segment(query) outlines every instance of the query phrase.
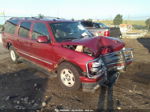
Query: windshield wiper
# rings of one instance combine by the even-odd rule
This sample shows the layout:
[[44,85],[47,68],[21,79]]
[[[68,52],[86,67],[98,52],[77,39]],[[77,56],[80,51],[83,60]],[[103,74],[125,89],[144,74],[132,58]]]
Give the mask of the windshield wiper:
[[79,39],[75,37],[66,37],[68,38],[63,38],[66,40]]

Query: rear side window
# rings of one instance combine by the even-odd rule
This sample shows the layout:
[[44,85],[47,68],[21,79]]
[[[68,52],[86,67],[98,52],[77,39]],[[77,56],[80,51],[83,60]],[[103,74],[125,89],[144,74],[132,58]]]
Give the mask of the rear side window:
[[23,22],[20,24],[19,35],[20,37],[27,38],[29,37],[29,33],[31,25],[31,22]]
[[8,33],[13,34],[15,33],[16,27],[18,23],[18,20],[9,20],[5,23],[4,28],[4,32]]
[[49,35],[46,25],[42,23],[35,23],[33,29],[32,38],[33,40],[37,39],[38,36],[48,36],[49,39]]
[[92,25],[96,28],[100,28],[101,27],[97,24],[95,23]]

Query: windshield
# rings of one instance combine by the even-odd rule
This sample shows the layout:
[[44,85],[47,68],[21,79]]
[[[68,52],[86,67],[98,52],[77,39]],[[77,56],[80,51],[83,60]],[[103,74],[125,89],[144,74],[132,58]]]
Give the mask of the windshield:
[[63,22],[59,23],[51,23],[50,25],[53,31],[55,38],[57,42],[60,42],[68,40],[77,39],[83,38],[92,37],[92,34],[86,29],[78,22]]

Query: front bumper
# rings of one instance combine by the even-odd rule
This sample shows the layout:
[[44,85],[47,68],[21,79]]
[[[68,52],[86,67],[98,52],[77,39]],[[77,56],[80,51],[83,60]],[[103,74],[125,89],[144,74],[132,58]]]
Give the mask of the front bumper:
[[85,92],[95,92],[95,90],[96,90],[101,86],[112,86],[116,81],[119,77],[120,73],[119,72],[115,72],[117,73],[112,74],[110,78],[106,79],[106,78],[107,77],[103,76],[100,78],[98,78],[100,79],[94,82],[82,82],[82,90]]
[[[119,75],[118,76],[119,72],[118,71],[125,69],[127,65],[130,65],[128,64],[132,63],[133,59],[133,49],[128,48],[128,49],[123,48],[122,50],[115,52],[111,53],[101,56],[98,58],[94,60],[92,60],[88,62],[87,62],[86,66],[87,72],[87,77],[81,78],[80,79],[82,83],[83,87],[83,91],[88,91],[86,90],[92,91],[90,90],[95,90],[101,85],[105,85],[107,82],[113,84],[115,82]],[[99,60],[97,59],[102,59],[104,63],[104,67],[103,67],[98,71],[96,75],[94,75],[90,74],[90,71],[88,67],[88,64],[96,60]],[[117,71],[115,72],[113,73],[115,74],[109,74],[110,72],[108,71]],[[113,77],[110,82],[109,78],[111,76]]]
[[123,48],[122,50],[115,52],[107,54],[102,56],[102,58],[108,70],[108,71],[113,70],[119,70],[117,71],[125,69],[127,66],[128,65],[132,63],[133,61],[133,49],[129,48]]
[[[87,77],[91,79],[95,79],[102,76],[104,73],[105,75],[107,71],[115,70],[117,71],[125,69],[127,65],[131,64],[133,61],[133,49],[129,48],[123,48],[122,50],[115,52],[110,53],[103,55],[102,55],[98,58],[87,62],[86,65],[86,69]],[[96,74],[97,75],[94,75],[90,74],[89,65],[90,63],[100,59],[104,62],[104,66],[101,68],[99,70]]]

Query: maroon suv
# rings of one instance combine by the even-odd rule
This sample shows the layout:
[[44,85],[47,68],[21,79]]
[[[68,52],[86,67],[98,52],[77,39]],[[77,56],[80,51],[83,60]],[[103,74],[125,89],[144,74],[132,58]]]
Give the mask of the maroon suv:
[[95,89],[100,85],[112,85],[115,81],[119,74],[119,71],[125,69],[128,64],[132,63],[133,56],[131,48],[126,49],[124,43],[120,40],[115,38],[109,37],[102,37],[104,36],[95,37],[78,22],[60,19],[52,19],[46,18],[42,19],[38,18],[26,17],[28,18],[12,18],[6,21],[2,34],[2,39],[4,47],[10,50],[10,55],[11,59],[14,63],[18,63],[20,58],[29,62],[41,68],[46,71],[49,71],[50,76],[53,73],[57,74],[58,79],[62,87],[66,89],[75,90],[81,87],[85,90]]

